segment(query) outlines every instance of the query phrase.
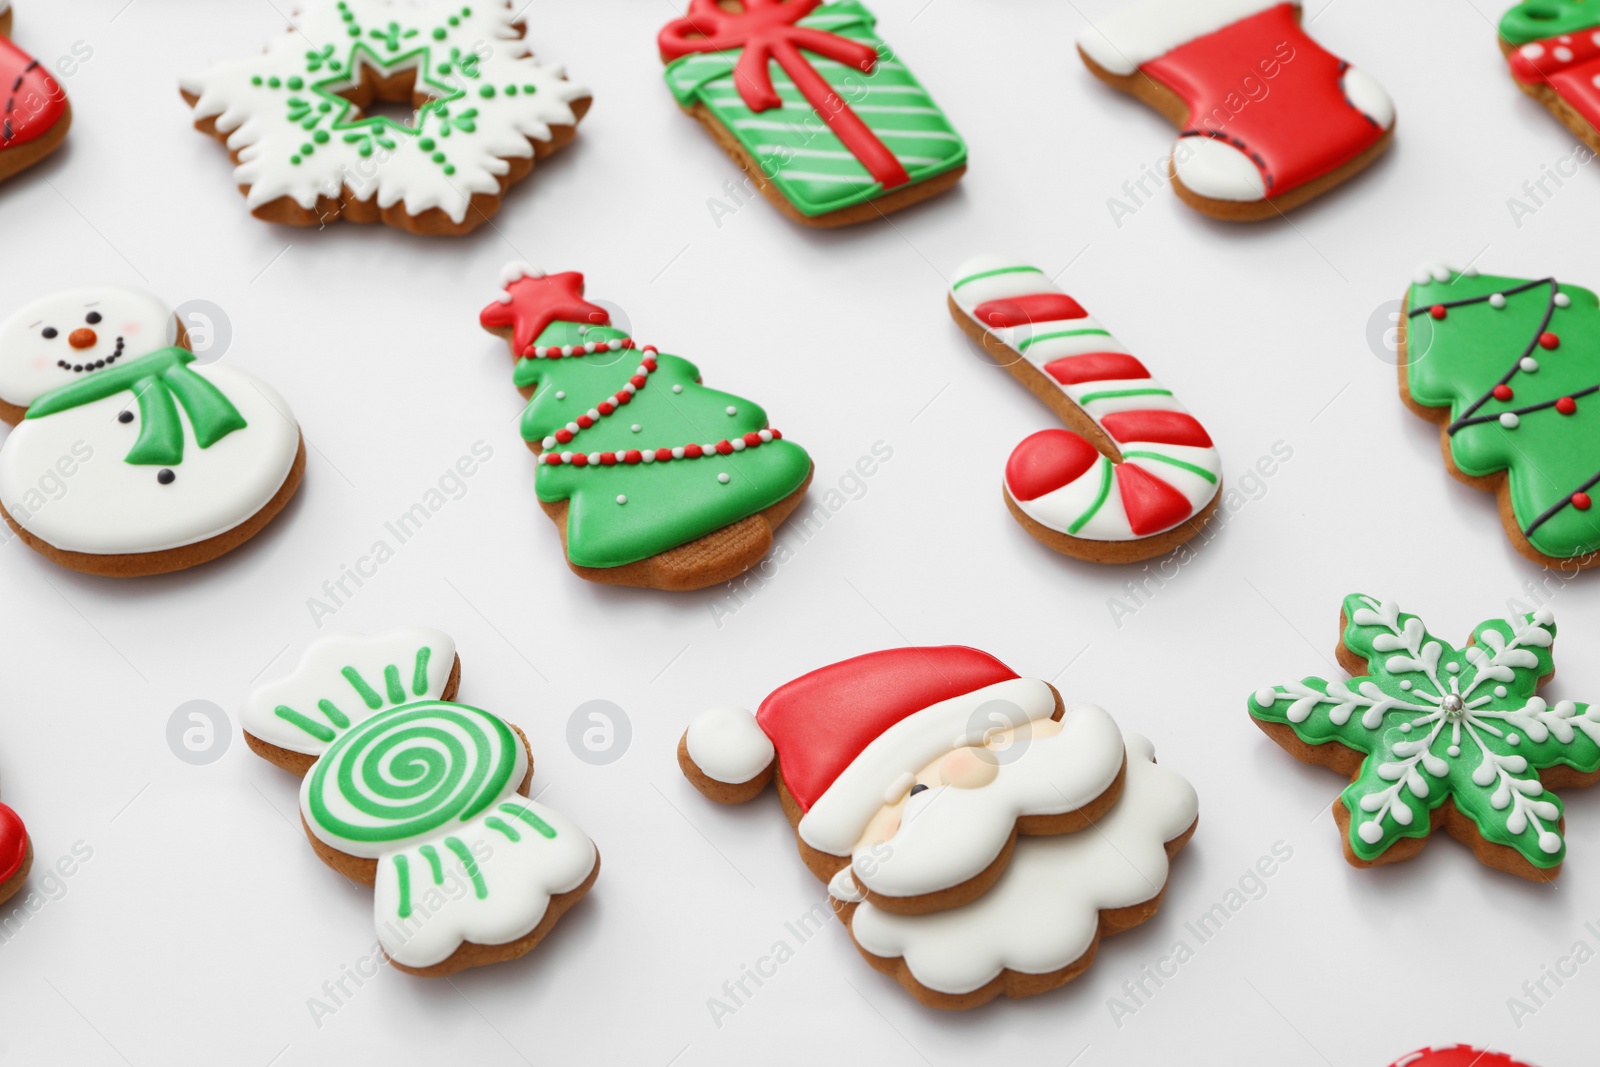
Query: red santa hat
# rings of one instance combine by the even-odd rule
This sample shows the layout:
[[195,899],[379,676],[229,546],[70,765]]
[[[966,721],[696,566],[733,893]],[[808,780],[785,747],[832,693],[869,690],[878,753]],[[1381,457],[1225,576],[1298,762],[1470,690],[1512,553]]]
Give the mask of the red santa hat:
[[756,778],[776,755],[784,784],[804,814],[801,834],[814,848],[847,855],[862,827],[897,784],[953,748],[982,743],[989,731],[1054,716],[1056,693],[1043,681],[1024,679],[989,654],[962,645],[884,650],[826,666],[787,683],[767,697],[754,717],[737,709],[713,709],[696,718],[685,738],[689,754],[702,773],[719,782],[737,784]]

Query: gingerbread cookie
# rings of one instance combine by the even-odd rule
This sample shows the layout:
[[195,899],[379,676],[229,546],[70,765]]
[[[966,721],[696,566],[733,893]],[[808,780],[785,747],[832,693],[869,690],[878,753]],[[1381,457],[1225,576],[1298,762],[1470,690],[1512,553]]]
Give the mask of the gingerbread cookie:
[[536,491],[541,506],[559,528],[570,568],[582,578],[602,583],[689,591],[726,581],[756,565],[771,547],[773,531],[796,508],[810,481],[813,466],[807,453],[770,426],[763,408],[745,399],[704,387],[694,363],[637,343],[610,322],[608,311],[583,299],[583,275],[571,272],[546,276],[522,264],[510,264],[502,274],[503,290],[479,315],[484,328],[508,340],[516,363],[513,381],[529,402],[521,422],[522,437],[538,457]]
[[948,294],[947,307],[959,326],[1028,389],[1047,403],[1070,428],[1039,431],[1020,442],[1007,463],[1003,490],[1008,508],[1031,535],[1052,549],[1074,557],[1098,562],[1127,563],[1162,555],[1196,535],[1218,506],[1221,475],[1219,456],[1207,431],[1108,331],[1036,269],[999,256],[981,256],[962,265]]
[[1600,11],[1582,0],[1525,0],[1505,13],[1499,25],[1499,42],[1516,85],[1546,107],[1593,150],[1600,153],[1600,40]]
[[1421,270],[1407,292],[1399,348],[1401,397],[1415,413],[1440,424],[1440,443],[1449,470],[1460,481],[1497,494],[1502,524],[1518,551],[1536,563],[1567,570],[1600,564],[1600,513],[1591,509],[1600,479],[1600,304],[1594,292],[1548,278],[1532,280],[1465,273],[1438,266]]
[[[499,210],[503,192],[530,173],[536,163],[568,143],[591,102],[589,91],[567,81],[562,69],[537,63],[523,37],[522,16],[505,0],[466,5],[454,0],[309,0],[292,31],[272,38],[263,53],[181,80],[182,95],[194,109],[195,127],[223,141],[237,165],[234,175],[255,217],[288,225],[319,226],[337,219],[388,224],[415,233],[454,235],[469,233]],[[407,123],[366,111],[376,103],[405,104],[416,110]]]
[[0,182],[37,163],[56,150],[64,140],[71,123],[71,108],[65,92],[52,75],[36,60],[10,41],[12,14],[9,0],[0,0]]
[[1535,881],[1557,877],[1566,852],[1562,803],[1552,789],[1588,785],[1600,780],[1600,710],[1567,700],[1550,703],[1535,694],[1554,674],[1552,648],[1556,627],[1548,611],[1479,623],[1466,647],[1457,650],[1432,636],[1418,617],[1402,613],[1396,604],[1357,594],[1344,599],[1337,657],[1354,679],[1349,683],[1310,677],[1299,683],[1259,689],[1247,703],[1250,714],[1266,733],[1299,760],[1332,768],[1352,780],[1332,806],[1349,862],[1361,868],[1408,859],[1420,852],[1433,829],[1441,828],[1466,844],[1488,865]]
[[259,755],[303,778],[300,793],[301,822],[317,856],[344,876],[373,888],[378,941],[392,964],[406,973],[432,977],[519,957],[535,947],[570,907],[587,893],[598,875],[599,856],[591,840],[567,817],[527,797],[534,768],[522,730],[489,712],[453,702],[461,668],[452,639],[438,631],[409,627],[372,637],[337,633],[318,638],[289,677],[262,686],[249,696],[241,713],[247,744]]
[[33,858],[32,844],[21,818],[9,807],[0,803],[0,903],[4,903],[19,891],[30,870]]
[[667,82],[680,107],[699,121],[743,169],[762,194],[790,218],[809,226],[832,227],[875,219],[952,188],[966,170],[966,145],[925,89],[875,31],[876,17],[857,0],[736,0],[691,0],[687,16],[668,22],[657,39]]
[[1502,1053],[1490,1050],[1479,1049],[1463,1044],[1421,1049],[1401,1057],[1393,1063],[1390,1067],[1533,1067]]
[[198,365],[171,311],[160,301],[136,291],[106,286],[66,292],[34,300],[0,322],[0,418],[15,425],[0,447],[0,513],[26,543],[62,566],[92,574],[127,577],[164,573],[204,563],[237,548],[274,518],[299,486],[306,462],[299,426],[284,401],[257,377],[226,365]]
[[1175,191],[1188,205],[1211,217],[1237,222],[1272,218],[1331,189],[1368,166],[1390,145],[1396,119],[1392,100],[1374,79],[1325,50],[1301,28],[1301,3],[1278,0],[1138,0],[1079,34],[1080,57],[1096,77],[1152,106],[1180,129],[1169,167]]
[[1067,707],[1049,683],[1019,677],[993,657],[969,648],[951,646],[884,650],[822,668],[778,688],[754,715],[732,708],[711,709],[695,718],[679,743],[679,764],[696,789],[721,804],[753,800],[774,777],[806,867],[829,884],[830,896],[864,956],[930,1006],[966,1009],[1001,995],[1026,996],[1060,986],[1088,966],[1100,933],[1123,930],[1153,915],[1166,879],[1167,859],[1188,839],[1198,817],[1193,791],[1180,777],[1153,767],[1148,742],[1123,736],[1105,710],[1087,703]]

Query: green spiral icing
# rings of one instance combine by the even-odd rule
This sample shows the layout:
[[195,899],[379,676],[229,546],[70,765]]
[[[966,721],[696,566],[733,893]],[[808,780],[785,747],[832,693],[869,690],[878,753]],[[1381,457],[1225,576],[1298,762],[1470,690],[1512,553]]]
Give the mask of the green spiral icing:
[[315,826],[332,835],[360,843],[403,841],[438,831],[452,822],[469,819],[514,790],[519,740],[501,719],[475,708],[437,700],[403,705],[374,715],[342,735],[314,765],[307,783],[305,810]]

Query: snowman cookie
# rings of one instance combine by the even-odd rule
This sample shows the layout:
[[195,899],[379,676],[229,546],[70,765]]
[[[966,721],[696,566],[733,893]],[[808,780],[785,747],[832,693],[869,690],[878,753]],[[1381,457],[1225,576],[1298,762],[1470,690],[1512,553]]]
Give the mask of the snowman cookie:
[[12,17],[9,0],[0,0],[0,182],[42,160],[56,150],[64,140],[71,123],[71,108],[64,91],[54,77],[35,59],[10,41]]
[[1333,188],[1371,164],[1391,144],[1396,114],[1389,95],[1373,78],[1323,48],[1302,29],[1301,3],[1281,0],[1136,0],[1078,35],[1078,54],[1096,77],[1152,106],[1181,130],[1169,163],[1174,190],[1190,207],[1215,218],[1239,222],[1272,218]]
[[1148,741],[1121,732],[1104,708],[1088,704],[1065,705],[1049,683],[1019,677],[999,661],[975,649],[949,646],[887,650],[824,667],[781,687],[763,702],[756,715],[732,708],[714,708],[694,718],[679,744],[679,764],[695,788],[721,804],[751,801],[774,779],[806,865],[827,886],[837,912],[867,960],[933,1007],[967,1009],[1002,995],[1023,997],[1058,987],[1086,969],[1102,933],[1126,929],[1154,915],[1166,881],[1168,861],[1194,831],[1198,809],[1193,790],[1181,777],[1155,766]]
[[1040,430],[1019,443],[1006,463],[1003,492],[1012,514],[1034,538],[1060,553],[1094,562],[1129,563],[1165,554],[1199,533],[1220,503],[1221,459],[1206,428],[1138,360],[1072,298],[1055,287],[1038,268],[990,254],[963,263],[947,295],[948,310],[962,330],[1034,394],[1044,400],[1070,428]]
[[[452,0],[306,0],[293,29],[270,38],[264,51],[181,80],[182,96],[193,107],[196,128],[224,142],[235,163],[234,178],[257,218],[284,224],[317,227],[338,219],[383,223],[415,233],[457,235],[471,232],[498,211],[504,191],[531,173],[536,163],[568,144],[592,101],[588,90],[567,81],[562,68],[538,63],[523,39],[525,4],[514,12],[508,0],[487,0],[471,5]],[[405,121],[367,110],[380,103],[409,105],[415,112]]]
[[409,627],[374,636],[329,634],[312,643],[291,675],[251,692],[241,712],[246,741],[255,753],[301,777],[301,823],[318,858],[349,879],[373,887],[378,940],[393,966],[429,978],[519,957],[533,949],[593,884],[599,872],[599,852],[580,828],[560,813],[528,797],[534,764],[523,730],[491,713],[453,701],[461,676],[453,639],[437,630]]
[[232,550],[257,533],[280,511],[299,485],[306,459],[298,424],[287,405],[261,380],[232,366],[199,366],[169,308],[145,293],[113,287],[94,287],[36,299],[0,322],[0,417],[14,426],[0,446],[0,514],[27,544],[62,566],[114,578],[160,574],[200,564]]
[[0,803],[0,904],[19,891],[30,870],[33,858],[32,844],[21,818],[9,807]]

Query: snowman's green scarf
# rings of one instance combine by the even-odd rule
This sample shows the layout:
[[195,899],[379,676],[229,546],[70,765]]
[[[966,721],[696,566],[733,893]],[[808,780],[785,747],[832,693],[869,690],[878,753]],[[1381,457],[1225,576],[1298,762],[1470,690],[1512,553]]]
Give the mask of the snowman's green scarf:
[[45,393],[27,408],[26,419],[44,417],[132,390],[140,408],[140,433],[124,461],[131,464],[173,466],[182,463],[185,434],[177,410],[182,406],[201,449],[208,448],[232,432],[247,427],[246,419],[215,385],[188,366],[197,357],[190,351],[177,347],[168,347],[110,368],[97,371],[80,380]]

